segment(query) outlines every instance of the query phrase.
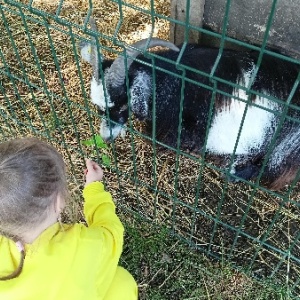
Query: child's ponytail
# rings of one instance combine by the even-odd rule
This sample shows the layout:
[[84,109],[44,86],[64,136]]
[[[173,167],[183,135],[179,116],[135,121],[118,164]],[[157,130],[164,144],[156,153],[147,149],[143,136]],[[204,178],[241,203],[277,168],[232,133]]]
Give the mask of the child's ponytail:
[[8,280],[13,279],[19,276],[22,271],[24,263],[25,257],[25,250],[23,245],[22,242],[18,241],[15,243],[21,255],[20,260],[20,262],[16,270],[11,273],[11,274],[1,277],[0,276],[0,281],[4,281]]

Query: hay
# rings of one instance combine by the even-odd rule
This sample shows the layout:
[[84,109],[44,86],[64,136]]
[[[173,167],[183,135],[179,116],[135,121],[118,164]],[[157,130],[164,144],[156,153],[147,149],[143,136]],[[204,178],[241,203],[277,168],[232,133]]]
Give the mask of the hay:
[[[238,265],[247,266],[257,250],[253,268],[257,276],[264,276],[270,273],[281,259],[281,254],[267,247],[260,249],[258,239],[263,237],[268,227],[273,226],[266,240],[268,244],[285,252],[296,237],[300,223],[297,201],[299,197],[299,188],[295,189],[291,198],[294,202],[288,207],[280,207],[280,198],[259,190],[250,198],[252,190],[248,184],[226,184],[220,173],[206,166],[201,174],[202,167],[200,161],[180,155],[177,171],[175,153],[158,151],[154,156],[154,148],[137,135],[132,135],[128,132],[124,139],[117,139],[113,147],[106,152],[113,158],[115,152],[116,160],[112,164],[112,170],[106,169],[105,175],[107,186],[122,209],[137,213],[154,222],[173,228],[174,233],[220,257],[227,256]],[[84,155],[97,159],[94,150],[81,146],[80,141],[89,139],[93,131],[98,132],[100,120],[95,107],[89,102],[85,103],[85,93],[89,96],[89,84],[91,76],[91,66],[82,62],[80,71],[77,66],[71,38],[69,34],[50,28],[48,34],[44,25],[28,20],[27,25],[45,81],[41,77],[21,18],[6,11],[6,18],[21,59],[16,56],[2,19],[0,26],[2,34],[0,40],[3,45],[2,51],[11,74],[26,81],[15,80],[3,75],[1,79],[6,94],[0,96],[1,124],[0,139],[8,138],[12,136],[39,135],[44,139],[51,137],[53,143],[63,154],[69,168],[71,196],[75,199],[68,208],[67,219],[83,220],[82,209],[79,194],[83,184]],[[117,37],[129,44],[149,35],[151,31],[151,17],[129,8],[123,8],[124,19]],[[94,14],[100,32],[112,36],[120,19],[117,4],[109,1],[95,1]],[[77,24],[82,24],[88,8],[88,1],[63,1],[60,17]],[[290,267],[289,276],[296,278],[300,273],[300,268],[298,264],[287,257],[278,272],[280,276],[286,276],[287,267]],[[35,0],[32,6],[55,15],[59,1]],[[169,24],[164,20],[156,19],[154,35],[168,40]],[[162,1],[155,1],[156,12],[163,15],[169,15],[169,3]],[[68,32],[69,29],[49,19],[48,23]],[[139,8],[150,9],[148,1],[139,0]],[[58,67],[54,65],[53,50],[49,42],[49,36],[55,49]],[[296,245],[291,254],[300,257],[300,250]],[[223,225],[241,227],[237,238],[236,231]],[[118,49],[106,40],[101,40],[101,44]],[[141,124],[134,122],[134,128],[138,131],[142,130]],[[79,72],[81,72],[84,83],[84,90],[80,84]],[[201,189],[197,190],[199,176],[201,176]],[[74,28],[73,34],[83,34]],[[114,57],[113,53],[106,52],[107,56]],[[272,221],[275,216],[278,217],[274,225]],[[5,69],[2,61],[1,68]],[[255,237],[255,241],[248,237]],[[21,97],[17,97],[17,91]]]

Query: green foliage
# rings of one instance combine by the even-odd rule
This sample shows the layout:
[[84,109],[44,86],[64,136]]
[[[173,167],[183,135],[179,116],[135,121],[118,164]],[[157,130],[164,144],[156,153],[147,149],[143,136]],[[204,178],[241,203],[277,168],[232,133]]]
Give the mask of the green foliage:
[[[94,135],[94,136],[87,140],[83,140],[81,143],[85,146],[100,149],[100,151],[104,151],[102,150],[107,149],[109,148],[100,135]],[[101,153],[101,159],[104,166],[110,166],[111,162],[111,161],[108,155],[104,153]],[[92,153],[97,154],[97,150],[94,149]]]
[[86,146],[92,146],[96,145],[99,148],[103,149],[107,149],[108,147],[106,143],[104,141],[100,135],[95,135],[90,139],[82,141],[82,144]]
[[176,300],[255,300],[286,300],[290,299],[286,288],[282,287],[280,290],[277,284],[277,290],[273,289],[276,284],[260,282],[252,279],[242,272],[234,269],[229,265],[224,262],[215,261],[208,259],[205,255],[198,251],[187,247],[185,243],[170,234],[167,229],[138,219],[132,220],[121,214],[120,216],[125,226],[125,241],[123,253],[121,259],[121,265],[128,269],[137,281],[139,286],[139,300],[167,300],[171,299]]

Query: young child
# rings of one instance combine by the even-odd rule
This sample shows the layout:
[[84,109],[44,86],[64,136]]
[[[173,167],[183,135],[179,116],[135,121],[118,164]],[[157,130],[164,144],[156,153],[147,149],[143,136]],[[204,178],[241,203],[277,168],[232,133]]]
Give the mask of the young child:
[[68,196],[64,163],[60,154],[51,146],[35,138],[23,138],[1,143],[0,148],[0,287],[0,300],[75,300],[79,299],[130,300],[137,300],[137,285],[130,273],[118,265],[123,245],[123,227],[115,212],[115,206],[109,193],[105,191],[102,183],[103,171],[96,163],[90,160],[86,160],[86,183],[83,191],[84,203],[84,213],[88,226],[81,224],[66,225],[58,222],[59,216],[66,203]]

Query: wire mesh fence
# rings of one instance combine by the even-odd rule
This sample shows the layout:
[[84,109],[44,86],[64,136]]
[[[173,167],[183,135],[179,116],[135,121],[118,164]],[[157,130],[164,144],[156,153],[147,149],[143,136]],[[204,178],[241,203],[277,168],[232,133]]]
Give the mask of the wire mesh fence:
[[[299,65],[299,61],[268,50],[267,44],[276,8],[277,1],[273,1],[261,47],[227,37],[226,32],[231,1],[226,2],[221,34],[189,25],[189,1],[187,1],[186,24],[170,18],[168,9],[163,1],[145,1],[137,2],[109,1],[98,3],[75,1],[15,1],[5,0],[0,5],[0,72],[1,76],[0,115],[1,120],[0,141],[18,136],[33,135],[51,141],[63,152],[68,165],[72,190],[77,191],[81,185],[81,171],[86,155],[103,162],[103,155],[110,158],[107,162],[107,186],[124,210],[167,227],[176,235],[192,246],[215,258],[228,261],[259,279],[265,279],[287,289],[290,296],[295,298],[299,296],[300,267],[299,230],[299,188],[297,182],[300,175],[298,169],[291,184],[276,192],[261,185],[259,180],[276,145],[276,138],[281,135],[281,127],[288,122],[292,128],[299,126],[299,107],[292,102],[299,92],[299,73],[295,77],[288,94],[285,98],[277,98],[271,95],[261,94],[252,88],[251,83],[246,87],[220,77],[217,71],[224,54],[226,41],[257,52],[257,59],[252,79],[253,83],[267,55],[281,60],[283,64]],[[186,27],[185,41],[175,60],[160,57],[156,52],[141,51],[148,59],[148,63],[138,58],[139,62],[151,68],[151,92],[154,96],[160,82],[156,80],[159,72],[170,75],[172,79],[180,81],[180,102],[175,147],[156,141],[157,123],[153,121],[150,133],[145,134],[145,126],[134,117],[130,110],[125,137],[115,139],[106,147],[98,140],[100,121],[110,119],[109,111],[100,116],[95,105],[91,103],[89,94],[92,71],[90,65],[81,60],[78,44],[83,41],[96,45],[100,57],[113,58],[121,54],[126,58],[128,53],[123,46],[152,35],[167,39],[169,21]],[[205,130],[206,142],[216,99],[221,96],[232,97],[224,86],[245,91],[246,95],[257,95],[282,107],[281,111],[269,109],[271,113],[279,116],[279,122],[272,142],[268,144],[257,179],[232,183],[229,179],[229,171],[219,166],[202,150],[198,153],[184,151],[180,148],[183,131],[182,117],[186,88],[193,85],[198,86],[209,92],[210,107],[208,124]],[[190,30],[201,31],[202,35],[212,36],[220,40],[220,46],[210,72],[193,69],[182,62]],[[98,25],[98,33],[90,29],[86,16],[93,15]],[[236,151],[246,114],[238,125],[237,140],[232,152]],[[201,74],[205,80],[198,82],[187,76],[189,72]],[[152,104],[153,120],[157,109],[155,99]],[[127,90],[125,94],[130,95],[128,74],[126,73]],[[246,100],[236,96],[238,101],[249,103],[250,96]],[[236,156],[232,154],[227,158],[232,164]],[[159,61],[164,61],[166,68],[161,67]],[[267,109],[258,105],[259,110]]]

